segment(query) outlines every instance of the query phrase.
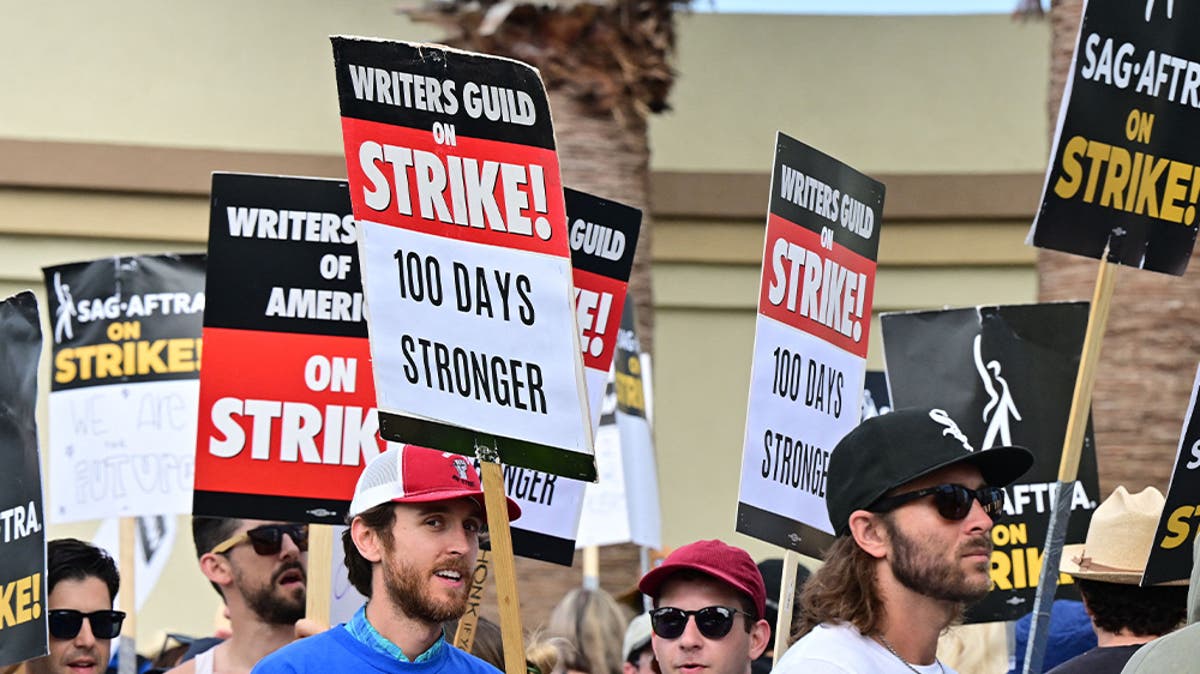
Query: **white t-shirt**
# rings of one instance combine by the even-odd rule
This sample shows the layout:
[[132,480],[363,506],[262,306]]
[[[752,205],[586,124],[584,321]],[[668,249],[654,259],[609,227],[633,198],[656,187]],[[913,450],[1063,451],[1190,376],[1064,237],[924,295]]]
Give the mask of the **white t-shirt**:
[[[823,624],[815,628],[790,647],[772,670],[773,674],[911,674],[912,670],[900,659],[873,639],[862,635],[856,628],[849,624]],[[920,674],[957,674],[953,669],[936,661],[930,665],[911,665]]]

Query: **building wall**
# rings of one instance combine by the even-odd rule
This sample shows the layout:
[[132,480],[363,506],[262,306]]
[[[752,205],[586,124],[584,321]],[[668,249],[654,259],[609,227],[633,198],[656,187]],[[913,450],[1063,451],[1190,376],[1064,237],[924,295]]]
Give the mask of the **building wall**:
[[[675,110],[652,121],[654,249],[658,350],[655,361],[656,433],[666,546],[719,536],[744,545],[760,558],[780,551],[732,532],[743,428],[773,134],[780,129],[881,179],[888,185],[874,312],[1035,300],[1033,251],[1021,243],[1038,195],[1045,150],[1044,96],[1048,29],[1042,24],[1014,24],[1006,17],[798,17],[693,15],[681,17]],[[340,33],[432,40],[434,33],[395,14],[393,0],[340,3],[274,0],[159,3],[137,0],[71,6],[0,0],[0,90],[6,93],[0,111],[0,295],[33,286],[42,299],[40,267],[119,253],[204,250],[208,172],[215,169],[340,176],[341,143],[327,34]],[[181,537],[162,583],[172,591],[154,596],[138,621],[141,644],[153,648],[157,630],[205,633],[218,602],[196,569],[185,518],[180,518]],[[96,523],[50,526],[50,535],[92,535]],[[875,319],[869,357],[872,368],[883,366]],[[534,626],[549,608],[527,604],[527,626]]]

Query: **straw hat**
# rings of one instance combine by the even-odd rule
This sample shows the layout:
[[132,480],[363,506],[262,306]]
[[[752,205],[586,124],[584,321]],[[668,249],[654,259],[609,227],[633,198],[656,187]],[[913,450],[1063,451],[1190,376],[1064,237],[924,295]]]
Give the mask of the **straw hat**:
[[[1139,493],[1131,494],[1121,485],[1094,511],[1084,544],[1064,545],[1060,570],[1077,578],[1121,584],[1136,585],[1140,583],[1154,540],[1165,502],[1163,494],[1154,487],[1148,487]],[[1167,583],[1163,585],[1186,584],[1186,581]]]

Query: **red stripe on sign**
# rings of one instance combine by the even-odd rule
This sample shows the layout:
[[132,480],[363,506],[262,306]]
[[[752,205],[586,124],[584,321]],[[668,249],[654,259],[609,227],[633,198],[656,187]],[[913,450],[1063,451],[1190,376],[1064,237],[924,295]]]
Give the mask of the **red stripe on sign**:
[[605,276],[574,268],[573,275],[575,288],[577,325],[580,331],[580,340],[585,366],[607,372],[611,366],[626,295],[627,283]]
[[203,329],[206,353],[201,375],[195,478],[196,490],[321,499],[349,500],[365,463],[386,446],[379,436],[368,339],[213,328]]
[[343,133],[354,218],[444,237],[565,257],[569,256],[565,205],[557,157],[554,151],[505,142],[459,137],[440,145],[428,131],[343,117]]
[[821,247],[821,235],[773,214],[769,216],[758,313],[813,335],[860,357],[866,358],[876,263],[834,242],[829,249]]

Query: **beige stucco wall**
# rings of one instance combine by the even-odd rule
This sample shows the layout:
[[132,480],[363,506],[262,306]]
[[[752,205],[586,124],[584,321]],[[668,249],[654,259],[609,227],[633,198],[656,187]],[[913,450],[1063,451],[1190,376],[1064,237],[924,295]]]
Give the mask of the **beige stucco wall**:
[[[1047,145],[1044,99],[1048,31],[1043,24],[1014,24],[1005,17],[796,17],[695,15],[682,17],[675,110],[652,122],[653,168],[673,171],[766,172],[776,129],[785,131],[868,172],[917,173],[1041,172]],[[427,40],[432,33],[394,14],[395,0],[361,0],[345,3],[288,0],[180,2],[33,3],[0,0],[0,138],[322,154],[341,152],[328,34],[335,32]],[[657,295],[656,415],[665,543],[672,546],[702,537],[721,537],[743,543],[759,558],[779,551],[732,533],[752,339],[762,220],[696,221],[663,216],[655,251]],[[202,249],[194,234],[204,230],[208,205],[203,197],[49,191],[0,185],[0,295],[40,284],[40,266],[119,253]],[[1019,244],[1027,222],[1012,218],[1001,222],[884,222],[876,310],[1026,301],[1036,297],[1032,253]],[[138,625],[144,647],[159,629],[207,632],[217,601],[194,567],[186,527],[163,583],[171,589],[152,598]],[[723,228],[737,256],[715,255],[699,235]],[[96,524],[51,527],[50,535],[90,535]],[[879,368],[878,321],[874,321],[870,362]],[[985,253],[998,247],[1016,251],[994,259]],[[84,221],[95,234],[78,233]]]

